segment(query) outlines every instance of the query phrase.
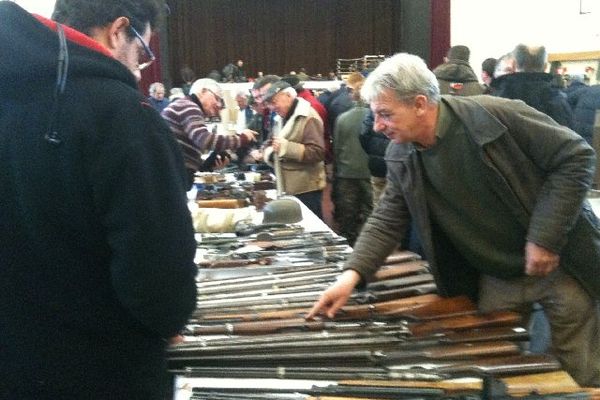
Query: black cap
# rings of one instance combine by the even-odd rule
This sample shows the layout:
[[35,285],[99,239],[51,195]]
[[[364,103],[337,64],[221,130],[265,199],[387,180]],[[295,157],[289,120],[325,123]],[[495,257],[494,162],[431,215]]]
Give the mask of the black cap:
[[302,83],[299,79],[297,75],[285,75],[280,79],[288,83],[296,90],[301,90],[302,88]]
[[263,100],[267,102],[271,100],[276,94],[283,90],[291,87],[292,86],[288,83],[284,81],[279,81],[272,84],[271,85],[265,94]]

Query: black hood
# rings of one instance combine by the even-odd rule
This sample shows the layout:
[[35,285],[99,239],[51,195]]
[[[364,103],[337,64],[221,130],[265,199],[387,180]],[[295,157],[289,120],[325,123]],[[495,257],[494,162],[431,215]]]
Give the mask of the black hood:
[[560,90],[552,85],[553,76],[547,73],[535,72],[520,72],[503,75],[493,80],[491,85],[495,90],[495,96],[516,99],[520,99],[537,109],[542,110],[536,104],[545,99],[552,98],[560,95]]
[[[56,80],[59,46],[58,36],[56,32],[14,3],[7,1],[0,1],[0,57],[0,89],[4,97],[13,94],[22,94],[25,90],[34,95],[36,87],[52,85]],[[133,74],[120,62],[90,47],[86,46],[85,41],[75,42],[76,36],[67,34],[69,59],[68,72],[68,79],[83,77],[101,77],[119,80],[137,89],[137,83]]]

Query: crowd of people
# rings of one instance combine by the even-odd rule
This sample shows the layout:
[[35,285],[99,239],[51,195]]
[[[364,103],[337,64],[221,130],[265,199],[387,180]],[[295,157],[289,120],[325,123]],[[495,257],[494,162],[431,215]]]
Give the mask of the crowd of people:
[[[141,70],[155,59],[148,44],[163,11],[153,0],[117,1],[57,0],[52,20],[31,15],[12,2],[0,1],[0,39],[3,106],[0,112],[2,222],[0,336],[0,398],[68,398],[161,399],[166,389],[165,349],[188,320],[196,301],[195,239],[186,196],[197,170],[224,168],[232,154],[240,161],[272,167],[284,192],[295,196],[322,218],[323,190],[331,180],[336,230],[355,248],[338,280],[318,299],[307,318],[323,313],[332,319],[356,287],[368,283],[385,257],[399,246],[413,246],[429,263],[441,296],[469,295],[483,311],[514,309],[528,318],[537,307],[543,310],[551,334],[549,350],[580,385],[600,387],[600,279],[600,224],[585,198],[594,176],[595,154],[591,146],[593,119],[599,107],[599,85],[572,84],[567,90],[557,87],[554,76],[545,72],[547,54],[543,46],[519,45],[497,60],[487,59],[482,66],[482,85],[470,65],[468,46],[452,46],[444,63],[431,72],[421,58],[401,52],[365,73],[352,72],[338,89],[316,95],[303,87],[307,71],[282,76],[264,75],[254,81],[250,90],[233,93],[238,114],[234,135],[214,128],[226,104],[222,83],[248,81],[240,59],[212,77],[197,79],[189,67],[182,71],[183,87],[167,99],[163,83],[152,84],[147,98],[138,91]],[[210,151],[219,154],[214,165],[203,164]]]

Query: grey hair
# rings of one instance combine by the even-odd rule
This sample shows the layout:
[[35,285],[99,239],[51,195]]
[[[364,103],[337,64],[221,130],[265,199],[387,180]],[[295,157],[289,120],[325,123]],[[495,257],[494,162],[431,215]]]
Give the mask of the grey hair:
[[441,97],[437,79],[420,57],[406,53],[399,53],[382,62],[375,70],[370,73],[365,81],[361,90],[361,95],[366,102],[369,103],[381,96],[383,91],[388,90],[392,91],[400,102],[408,102],[418,95],[425,95],[430,103],[438,103]]
[[153,82],[149,87],[149,93],[153,94],[154,93],[160,88],[165,89],[165,85],[160,82]]
[[515,67],[517,72],[544,72],[547,61],[547,53],[544,46],[535,46],[522,44],[518,44],[512,52],[515,60]]
[[192,85],[189,91],[190,96],[192,94],[198,95],[204,90],[209,90],[213,92],[220,97],[222,97],[222,90],[219,84],[215,80],[208,78],[202,78],[195,81]]
[[297,92],[293,87],[289,87],[280,91],[280,93],[284,93],[288,95],[292,98],[295,99],[297,96]]
[[242,96],[248,98],[250,94],[248,90],[246,89],[241,89],[236,92],[235,97]]

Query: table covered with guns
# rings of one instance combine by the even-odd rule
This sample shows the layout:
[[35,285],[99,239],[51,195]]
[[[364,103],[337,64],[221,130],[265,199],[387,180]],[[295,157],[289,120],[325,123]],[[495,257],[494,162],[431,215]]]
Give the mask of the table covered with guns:
[[345,240],[329,230],[312,231],[298,224],[249,225],[236,234],[204,234],[199,237],[199,265],[197,307],[184,333],[185,340],[168,349],[169,370],[176,375],[176,398],[237,400],[246,399],[314,399],[331,400],[484,398],[489,399],[581,399],[600,398],[600,392],[580,387],[563,371],[555,358],[546,354],[530,354],[523,350],[528,334],[520,315],[505,310],[481,315],[472,301],[465,297],[444,298],[439,296],[427,263],[411,252],[396,252],[388,258],[371,283],[356,291],[334,319],[320,317],[306,321],[305,316],[324,289],[334,282],[351,250]]

